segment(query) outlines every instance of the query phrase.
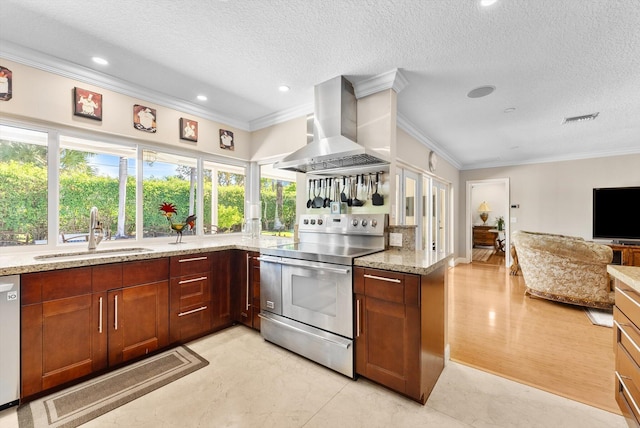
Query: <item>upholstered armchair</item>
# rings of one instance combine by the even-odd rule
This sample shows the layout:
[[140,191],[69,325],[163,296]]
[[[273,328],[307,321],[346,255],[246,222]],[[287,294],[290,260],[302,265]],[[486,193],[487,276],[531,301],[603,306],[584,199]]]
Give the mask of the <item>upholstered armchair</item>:
[[526,288],[526,293],[533,296],[570,304],[598,308],[611,308],[614,302],[614,293],[610,278],[607,272],[607,264],[611,263],[613,256],[612,249],[608,246],[585,241],[581,238],[550,234],[521,231],[515,231],[512,235],[512,240],[515,246]]

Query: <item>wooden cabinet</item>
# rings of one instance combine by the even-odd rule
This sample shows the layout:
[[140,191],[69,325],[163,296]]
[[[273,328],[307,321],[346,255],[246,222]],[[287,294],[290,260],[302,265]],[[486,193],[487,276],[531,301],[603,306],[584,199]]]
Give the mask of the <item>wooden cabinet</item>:
[[168,259],[111,264],[28,274],[22,275],[21,314],[21,353],[22,387],[21,398],[25,398],[164,347],[168,344]]
[[614,255],[612,264],[616,264],[626,266],[633,266],[640,267],[640,245],[623,245],[609,244],[613,251]]
[[211,254],[197,254],[199,255],[175,256],[170,259],[170,331],[172,343],[184,342],[207,333],[213,328],[213,310],[211,298],[212,291],[213,259]]
[[232,278],[237,278],[236,273],[232,272],[232,263],[233,251],[229,250],[212,253],[213,258],[212,267],[212,294],[211,298],[213,307],[212,322],[213,329],[217,330],[231,325],[233,321],[232,311],[233,311],[231,291]]
[[616,362],[615,383],[616,400],[629,426],[640,427],[640,410],[638,406],[640,402],[640,293],[616,278],[615,283],[614,330]]
[[488,246],[495,247],[496,234],[493,232],[489,232],[489,230],[495,228],[492,226],[473,226],[473,247],[480,246]]
[[107,365],[106,348],[107,344],[106,321],[106,293],[92,293],[92,267],[80,268],[22,275],[21,282],[21,350],[22,382],[21,397],[30,396],[45,390],[102,369]]
[[152,352],[165,347],[169,344],[169,259],[158,259],[123,263],[122,271],[123,278],[121,289],[108,291],[109,309],[109,365],[112,366]]
[[435,384],[444,366],[444,283],[445,267],[440,268],[428,276],[424,276],[357,267],[354,274],[355,308],[355,333],[356,373],[388,387],[424,404]]
[[238,308],[237,313],[237,321],[249,327],[260,330],[260,318],[258,317],[260,310],[260,272],[259,253],[253,252],[240,251],[236,256],[236,265],[238,266],[239,276],[238,286],[239,288],[239,296],[237,304]]

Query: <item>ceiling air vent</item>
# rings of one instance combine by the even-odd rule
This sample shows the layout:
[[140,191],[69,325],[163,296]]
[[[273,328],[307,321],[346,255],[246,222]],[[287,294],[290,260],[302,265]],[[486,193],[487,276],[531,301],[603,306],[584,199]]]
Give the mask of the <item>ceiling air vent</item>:
[[591,114],[579,116],[571,117],[565,117],[562,124],[571,123],[583,122],[593,120],[599,115],[599,111]]

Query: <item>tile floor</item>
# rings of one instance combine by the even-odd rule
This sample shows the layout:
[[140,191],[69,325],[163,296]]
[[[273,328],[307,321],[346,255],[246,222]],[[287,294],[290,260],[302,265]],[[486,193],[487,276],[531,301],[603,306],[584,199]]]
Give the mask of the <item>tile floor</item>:
[[[188,346],[210,362],[208,366],[87,423],[83,427],[296,427],[526,427],[625,428],[626,424],[620,416],[452,362],[448,363],[427,403],[423,406],[362,378],[354,381],[264,341],[258,333],[242,326],[237,326],[192,342]],[[18,427],[15,408],[0,412],[0,426],[4,428]]]

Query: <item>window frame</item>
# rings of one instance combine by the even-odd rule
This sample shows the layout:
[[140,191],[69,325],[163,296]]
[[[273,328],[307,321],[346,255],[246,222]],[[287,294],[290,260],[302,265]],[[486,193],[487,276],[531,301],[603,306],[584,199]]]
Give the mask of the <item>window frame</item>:
[[[198,151],[193,149],[170,146],[157,145],[147,142],[140,142],[124,137],[71,128],[40,125],[28,122],[4,118],[0,118],[0,125],[47,133],[47,244],[17,245],[9,247],[12,252],[21,253],[63,249],[82,248],[87,245],[83,243],[59,243],[60,232],[59,227],[60,216],[58,211],[60,191],[59,181],[61,137],[67,137],[88,140],[97,140],[102,142],[136,149],[136,218],[135,222],[136,232],[136,238],[105,242],[101,245],[116,247],[126,245],[158,242],[156,238],[143,238],[143,227],[143,187],[144,167],[143,150],[151,150],[168,154],[192,157],[196,159],[197,167],[196,190],[196,214],[199,218],[203,218],[204,212],[204,181],[203,174],[205,161],[223,165],[228,165],[235,168],[244,168],[245,174],[245,200],[250,200],[251,188],[254,181],[259,181],[259,176],[255,177],[254,169],[251,162]],[[196,222],[196,232],[194,236],[185,237],[185,240],[215,239],[215,235],[204,234],[202,222]]]

